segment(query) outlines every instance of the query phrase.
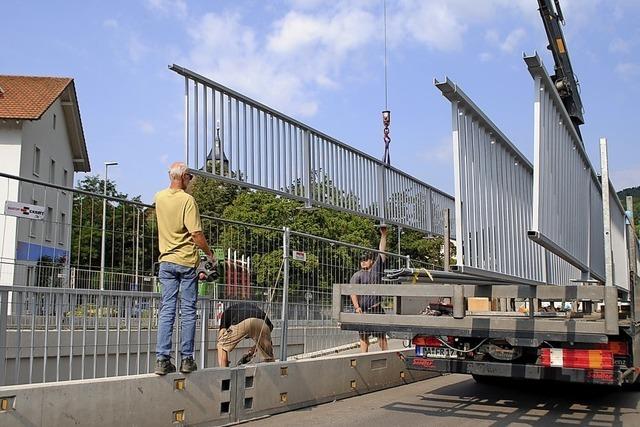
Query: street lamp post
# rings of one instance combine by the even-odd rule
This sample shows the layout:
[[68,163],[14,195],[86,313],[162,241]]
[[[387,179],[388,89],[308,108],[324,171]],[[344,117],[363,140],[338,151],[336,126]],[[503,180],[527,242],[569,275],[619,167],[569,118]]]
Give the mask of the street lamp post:
[[106,198],[107,192],[108,170],[108,166],[115,166],[119,163],[111,161],[113,162],[105,162],[104,164],[105,168],[103,190],[103,195],[102,222],[101,254],[100,281],[100,291],[104,290],[104,281],[105,259],[105,241],[106,219]]

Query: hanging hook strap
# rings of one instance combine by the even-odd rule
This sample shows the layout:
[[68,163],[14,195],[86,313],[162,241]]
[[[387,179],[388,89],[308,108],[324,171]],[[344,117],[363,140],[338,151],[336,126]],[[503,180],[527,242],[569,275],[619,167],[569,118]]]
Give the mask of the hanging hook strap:
[[391,138],[389,134],[390,130],[389,131],[390,121],[390,110],[386,110],[382,112],[383,120],[384,134],[383,138],[385,147],[384,152],[383,161],[386,165],[390,165],[390,154],[389,149]]

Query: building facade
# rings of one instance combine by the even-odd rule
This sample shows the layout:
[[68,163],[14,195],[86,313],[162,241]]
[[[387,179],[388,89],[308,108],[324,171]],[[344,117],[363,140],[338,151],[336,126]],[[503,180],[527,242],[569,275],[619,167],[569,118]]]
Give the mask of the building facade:
[[[91,171],[73,79],[67,78],[0,76],[0,172],[26,179],[18,180],[3,176],[0,180],[0,284],[52,286],[64,286],[68,281],[68,267],[71,238],[73,195],[69,190],[36,184],[40,182],[61,187],[73,187],[74,173]],[[6,202],[39,206],[44,212],[42,220],[6,215]]]

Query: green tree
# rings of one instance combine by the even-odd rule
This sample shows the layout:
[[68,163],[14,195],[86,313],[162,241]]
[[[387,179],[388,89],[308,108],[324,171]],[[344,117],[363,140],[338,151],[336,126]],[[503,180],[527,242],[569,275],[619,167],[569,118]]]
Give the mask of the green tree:
[[627,188],[622,190],[617,193],[620,200],[624,208],[626,209],[626,196],[633,196],[633,215],[636,232],[640,239],[640,186],[636,187]]
[[[151,269],[156,250],[155,239],[155,216],[152,210],[129,202],[114,200],[107,200],[106,207],[105,254],[106,274],[121,273],[134,274],[136,255],[138,256],[138,272],[142,274]],[[82,269],[96,270],[100,268],[103,204],[102,196],[104,181],[98,176],[89,175],[79,182],[77,188],[97,195],[74,193],[73,210],[72,239],[70,261],[72,266]],[[115,182],[108,180],[106,193],[108,196],[130,201],[140,202],[140,196],[131,197],[127,194],[118,191]],[[95,277],[90,285],[97,286]],[[138,243],[138,250],[134,247]]]

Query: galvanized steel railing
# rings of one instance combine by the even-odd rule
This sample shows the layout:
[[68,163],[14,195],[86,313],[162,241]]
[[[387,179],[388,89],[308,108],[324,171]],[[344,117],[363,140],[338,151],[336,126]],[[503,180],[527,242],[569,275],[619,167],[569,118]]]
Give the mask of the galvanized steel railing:
[[534,135],[533,220],[528,234],[531,239],[567,261],[582,271],[585,279],[589,274],[597,280],[604,281],[604,238],[602,216],[602,191],[599,180],[584,149],[582,141],[575,129],[557,91],[540,58],[536,55],[524,59],[535,82]]
[[436,81],[435,85],[452,104],[455,186],[455,200],[457,236],[457,270],[474,274],[504,279],[509,278],[521,282],[563,284],[576,277],[577,273],[573,267],[549,253],[528,239],[527,232],[531,226],[533,171],[532,165],[463,91],[447,78],[442,84]]
[[[153,266],[158,256],[156,217],[153,205],[109,197],[103,211],[103,195],[0,173],[0,195],[6,200],[29,203],[35,200],[53,211],[41,220],[10,216],[0,211],[0,385],[6,384],[88,378],[149,372],[154,362],[159,288]],[[357,334],[340,330],[331,316],[331,287],[333,283],[346,282],[359,267],[360,254],[368,248],[279,228],[251,224],[202,215],[203,232],[221,262],[218,283],[200,286],[199,319],[210,318],[210,328],[216,328],[215,315],[235,300],[249,300],[263,307],[275,325],[274,343],[288,342],[289,354],[308,353],[356,342]],[[198,341],[197,358],[200,367],[212,366],[216,341],[215,330],[198,328]],[[99,291],[102,221],[106,215],[104,291]],[[408,267],[409,257],[387,253],[390,268]],[[242,349],[236,349],[230,358],[237,360]],[[198,350],[203,342],[209,347],[208,353]],[[283,266],[286,253],[289,264]]]
[[[602,187],[602,210],[604,213],[604,260],[606,275],[606,286],[616,286],[626,291],[630,291],[630,271],[628,249],[626,218],[625,210],[617,196],[614,188],[609,179],[607,139],[601,137],[600,144],[602,182],[609,184]],[[635,235],[632,237],[635,242]]]
[[308,206],[315,205],[354,213],[394,225],[440,235],[444,234],[444,209],[453,209],[453,197],[411,176],[281,113],[187,69],[173,64],[170,69],[185,77],[185,157],[187,165],[198,174],[256,189],[264,190],[303,202]]

